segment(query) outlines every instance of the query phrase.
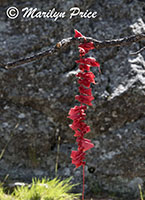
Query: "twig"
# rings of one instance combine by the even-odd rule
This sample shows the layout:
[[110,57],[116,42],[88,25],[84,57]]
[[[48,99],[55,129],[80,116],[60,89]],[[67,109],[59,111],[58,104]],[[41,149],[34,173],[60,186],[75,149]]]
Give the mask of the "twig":
[[56,161],[55,166],[55,176],[57,176],[58,168],[59,159],[60,149],[60,142],[61,138],[59,134],[58,138],[57,149]]
[[[25,64],[29,62],[31,62],[35,60],[40,59],[46,56],[51,56],[55,54],[60,52],[61,50],[70,46],[71,45],[77,45],[84,42],[84,39],[82,38],[75,38],[71,37],[62,40],[56,44],[56,45],[49,49],[43,52],[41,52],[37,54],[30,57],[25,58],[8,63],[0,66],[1,67],[7,69],[18,66],[19,65]],[[109,40],[102,41],[94,39],[90,37],[86,37],[86,42],[93,42],[97,50],[104,48],[120,46],[124,46],[129,45],[135,42],[142,41],[140,40],[145,40],[145,33],[143,33],[141,34],[128,36],[128,37],[121,38],[117,39]]]
[[136,55],[140,53],[144,50],[145,50],[145,47],[142,48],[135,52],[130,53],[130,55]]

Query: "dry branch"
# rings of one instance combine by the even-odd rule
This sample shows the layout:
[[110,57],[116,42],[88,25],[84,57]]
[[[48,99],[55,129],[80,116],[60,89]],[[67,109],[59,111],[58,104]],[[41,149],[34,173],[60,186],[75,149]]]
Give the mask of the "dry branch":
[[135,52],[130,53],[130,55],[136,55],[140,53],[145,50],[145,47],[142,48]]
[[[0,67],[7,69],[18,66],[19,65],[25,64],[32,61],[43,58],[43,57],[48,56],[48,57],[60,52],[63,49],[68,47],[72,45],[77,45],[84,42],[84,39],[82,38],[75,38],[71,37],[62,40],[56,44],[56,45],[49,49],[43,52],[41,52],[35,55],[12,62],[5,64],[1,65]],[[104,48],[112,47],[121,46],[131,45],[132,43],[137,42],[143,40],[145,40],[145,33],[143,33],[141,34],[128,36],[128,37],[121,38],[117,39],[107,40],[102,41],[94,39],[90,37],[86,37],[86,42],[93,42],[95,46],[95,49],[98,50]],[[138,52],[140,52],[139,50]],[[133,53],[132,54],[133,56]]]

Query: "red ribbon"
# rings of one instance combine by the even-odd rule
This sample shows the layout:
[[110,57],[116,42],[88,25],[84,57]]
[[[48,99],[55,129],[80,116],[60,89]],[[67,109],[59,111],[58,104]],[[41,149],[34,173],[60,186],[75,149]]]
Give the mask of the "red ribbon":
[[75,76],[78,77],[78,83],[80,84],[79,89],[80,95],[76,95],[74,98],[80,102],[80,106],[74,106],[76,107],[70,109],[68,118],[72,119],[74,121],[73,122],[70,126],[71,129],[75,131],[75,132],[74,136],[78,139],[76,139],[78,146],[78,147],[77,151],[73,151],[71,152],[72,164],[74,164],[77,168],[81,166],[82,164],[83,168],[83,185],[82,200],[84,200],[84,194],[85,174],[85,164],[86,164],[84,160],[85,158],[85,151],[86,151],[94,147],[94,146],[89,139],[84,138],[84,135],[89,132],[90,132],[90,126],[89,126],[83,121],[86,119],[86,115],[85,111],[88,107],[86,105],[92,106],[92,100],[94,100],[94,98],[92,95],[92,90],[90,87],[91,83],[95,84],[95,79],[94,81],[95,75],[90,71],[90,67],[98,67],[100,71],[100,66],[98,62],[93,58],[92,57],[84,58],[85,54],[89,52],[89,50],[91,50],[95,48],[93,42],[87,42],[86,39],[79,31],[75,30],[75,38],[81,37],[84,38],[84,43],[83,43],[78,46],[80,54],[80,59],[75,62],[79,64],[79,66],[80,72]]

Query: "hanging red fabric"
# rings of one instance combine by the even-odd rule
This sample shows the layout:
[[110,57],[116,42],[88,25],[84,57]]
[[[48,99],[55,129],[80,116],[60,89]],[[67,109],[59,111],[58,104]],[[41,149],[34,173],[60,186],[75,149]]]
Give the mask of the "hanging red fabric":
[[85,174],[85,166],[86,162],[84,161],[85,157],[85,152],[90,149],[94,147],[94,146],[89,139],[84,138],[84,135],[89,132],[90,132],[90,127],[83,121],[86,119],[86,115],[85,111],[88,107],[86,105],[92,106],[92,100],[94,100],[94,98],[92,95],[92,90],[90,87],[91,83],[95,84],[95,79],[94,81],[95,75],[90,71],[90,67],[100,67],[99,63],[93,58],[92,57],[84,58],[85,54],[89,52],[89,50],[91,50],[95,48],[93,42],[87,42],[85,36],[82,35],[79,31],[75,30],[75,38],[81,37],[84,38],[84,43],[83,43],[78,46],[80,55],[80,59],[75,62],[79,64],[79,66],[80,72],[75,76],[78,77],[78,83],[80,84],[79,89],[80,95],[75,95],[75,99],[80,102],[80,106],[74,106],[76,107],[70,109],[68,118],[73,119],[73,124],[69,125],[71,129],[75,131],[75,132],[74,136],[77,138],[76,141],[78,145],[78,147],[77,151],[73,151],[71,152],[72,164],[74,164],[77,168],[81,166],[83,166],[83,185],[82,200],[84,200],[84,194]]

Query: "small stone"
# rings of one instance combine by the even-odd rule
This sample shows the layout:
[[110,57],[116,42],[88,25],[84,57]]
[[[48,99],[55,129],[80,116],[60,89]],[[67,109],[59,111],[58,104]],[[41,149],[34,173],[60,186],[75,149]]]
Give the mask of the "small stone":
[[19,120],[20,119],[24,119],[25,118],[25,114],[23,113],[22,113],[18,115]]
[[18,130],[21,131],[25,130],[24,129],[22,126],[19,126]]
[[111,121],[111,119],[106,117],[104,118],[105,122],[107,122]]
[[112,131],[113,131],[113,128],[111,127],[107,130]]
[[20,76],[19,75],[17,80],[19,81],[22,81],[22,77]]
[[4,105],[4,110],[6,110],[10,108],[10,107],[6,105],[5,107]]
[[119,134],[117,134],[117,137],[120,139],[122,139],[122,136]]
[[103,127],[101,127],[100,130],[103,131],[106,129]]
[[113,111],[112,113],[112,117],[117,118],[118,116],[116,111]]
[[3,122],[5,123],[2,123],[3,128],[9,127],[7,126],[10,125],[6,122]]
[[64,171],[64,175],[66,176],[70,176],[70,169],[69,168],[65,168]]
[[39,90],[38,88],[39,92],[44,92],[43,88],[39,88]]

